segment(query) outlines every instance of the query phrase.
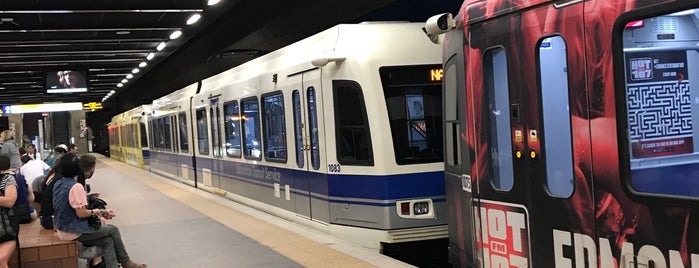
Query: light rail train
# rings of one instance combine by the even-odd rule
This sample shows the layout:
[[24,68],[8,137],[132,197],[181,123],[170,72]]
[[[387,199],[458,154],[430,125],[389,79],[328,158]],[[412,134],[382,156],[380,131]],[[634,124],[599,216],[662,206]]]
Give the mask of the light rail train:
[[153,101],[148,119],[148,137],[150,141],[151,171],[227,197],[290,220],[312,226],[364,246],[381,250],[394,243],[447,238],[443,161],[441,67],[441,47],[425,38],[421,23],[363,23],[354,25],[342,24],[179,90]]
[[444,51],[445,166],[447,199],[449,213],[450,263],[456,267],[670,267],[699,267],[699,144],[699,127],[695,127],[699,114],[699,2],[660,0],[583,0],[552,1],[466,0],[457,15],[441,14],[429,19],[425,29],[431,36],[446,32]]

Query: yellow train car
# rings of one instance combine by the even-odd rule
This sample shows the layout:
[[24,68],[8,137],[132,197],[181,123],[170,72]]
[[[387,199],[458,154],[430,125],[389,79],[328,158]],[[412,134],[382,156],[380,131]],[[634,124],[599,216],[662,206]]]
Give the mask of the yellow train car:
[[147,118],[151,112],[150,105],[142,105],[121,114],[114,116],[108,127],[110,144],[110,157],[116,160],[144,169],[149,166],[150,154],[148,143]]

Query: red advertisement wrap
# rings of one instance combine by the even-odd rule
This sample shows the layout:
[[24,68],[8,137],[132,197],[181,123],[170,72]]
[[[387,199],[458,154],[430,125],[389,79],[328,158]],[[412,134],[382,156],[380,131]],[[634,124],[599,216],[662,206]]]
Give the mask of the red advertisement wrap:
[[[695,207],[665,202],[645,202],[631,196],[626,190],[620,165],[619,152],[621,137],[616,136],[618,120],[628,120],[627,114],[616,114],[616,105],[625,101],[616,99],[617,91],[624,92],[625,88],[615,88],[615,64],[613,51],[614,24],[623,13],[675,1],[667,0],[603,0],[569,1],[569,5],[546,4],[542,1],[484,0],[480,1],[465,1],[457,19],[463,32],[464,76],[466,89],[458,91],[466,103],[466,133],[461,136],[471,162],[468,171],[474,186],[473,200],[458,189],[448,191],[447,201],[452,208],[459,208],[459,217],[473,217],[469,220],[460,219],[449,222],[451,231],[457,229],[459,234],[469,234],[472,229],[477,235],[454,241],[465,252],[475,252],[459,265],[486,267],[520,267],[517,261],[526,258],[531,267],[581,268],[586,267],[634,267],[699,268],[699,216]],[[530,149],[545,150],[546,133],[540,118],[539,78],[536,53],[540,39],[558,34],[565,40],[566,48],[570,119],[573,159],[573,190],[569,197],[553,198],[542,185],[546,185],[546,154],[542,151],[537,158],[527,158]],[[512,153],[521,148],[526,156],[518,160],[513,154],[513,189],[493,190],[493,148],[489,118],[491,112],[486,99],[483,62],[485,53],[495,47],[506,51],[510,102],[520,106],[518,120],[511,119]],[[674,137],[665,139],[629,141],[631,157],[644,158],[691,152],[694,143],[691,138]],[[509,213],[524,214],[526,229],[520,229],[522,235],[515,241],[514,227],[507,225]],[[650,77],[644,66],[637,62],[636,69],[639,78]],[[463,205],[473,203],[481,204],[471,213],[463,213]],[[497,226],[495,235],[481,226]],[[537,140],[532,140],[530,130],[537,130]]]
[[476,249],[479,253],[479,267],[515,267],[519,268],[530,267],[530,258],[529,229],[528,214],[526,208],[520,205],[486,200],[474,200],[474,222],[476,238]]

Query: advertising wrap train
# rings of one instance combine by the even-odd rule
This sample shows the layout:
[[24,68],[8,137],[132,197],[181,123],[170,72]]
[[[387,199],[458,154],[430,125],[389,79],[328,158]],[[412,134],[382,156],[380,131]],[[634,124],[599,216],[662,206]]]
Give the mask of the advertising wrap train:
[[[138,108],[115,117],[109,128],[111,137],[115,138],[111,145],[112,157],[123,161],[150,154],[150,171],[224,196],[293,221],[312,226],[367,247],[379,249],[391,243],[447,238],[443,153],[441,47],[427,39],[422,29],[423,23],[364,23],[337,26],[157,99],[150,106]],[[130,136],[141,141],[128,141]]]
[[693,126],[699,119],[699,2],[662,0],[576,0],[560,1],[466,0],[457,15],[441,14],[429,19],[425,28],[430,35],[444,34],[444,100],[445,166],[451,265],[457,267],[554,267],[558,268],[617,267],[699,268],[699,127]]

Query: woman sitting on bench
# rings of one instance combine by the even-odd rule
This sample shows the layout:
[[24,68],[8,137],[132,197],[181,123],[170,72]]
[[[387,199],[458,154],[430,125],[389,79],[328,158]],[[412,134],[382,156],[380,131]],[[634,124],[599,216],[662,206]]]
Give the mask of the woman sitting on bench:
[[58,237],[63,240],[76,240],[85,244],[100,246],[103,250],[103,261],[108,268],[117,268],[119,263],[125,268],[146,268],[146,264],[138,264],[130,260],[121,237],[119,230],[116,226],[103,222],[97,230],[88,223],[88,218],[94,215],[107,219],[114,217],[115,213],[111,210],[94,209],[90,210],[86,208],[87,204],[87,196],[84,187],[76,182],[76,178],[81,171],[78,157],[72,154],[67,154],[58,159],[59,170],[56,172],[63,176],[55,183],[53,191],[53,204],[55,212],[54,224]]

